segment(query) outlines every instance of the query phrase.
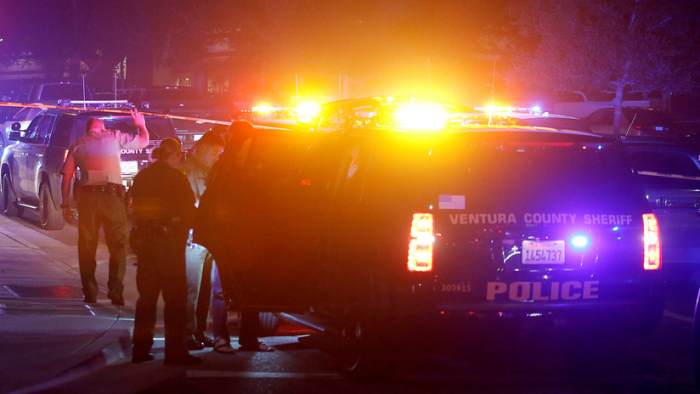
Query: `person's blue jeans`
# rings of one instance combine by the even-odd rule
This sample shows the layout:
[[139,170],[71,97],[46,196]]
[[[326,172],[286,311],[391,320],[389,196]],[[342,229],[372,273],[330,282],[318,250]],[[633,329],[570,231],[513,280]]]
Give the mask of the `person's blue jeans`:
[[211,295],[212,264],[207,249],[200,245],[195,243],[188,243],[186,250],[187,286],[187,308],[186,312],[187,324],[187,334],[197,337],[202,336],[207,329],[209,318]]
[[228,310],[223,293],[222,287],[217,265],[214,261],[212,269],[213,270],[212,291],[212,302],[211,306],[212,326],[212,330],[215,341],[223,338],[228,343],[230,343],[230,334],[228,328]]

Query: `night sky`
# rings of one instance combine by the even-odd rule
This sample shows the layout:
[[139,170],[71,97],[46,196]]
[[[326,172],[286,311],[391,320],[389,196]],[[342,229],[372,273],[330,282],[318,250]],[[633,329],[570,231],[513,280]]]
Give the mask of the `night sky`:
[[[300,77],[308,88],[338,89],[340,76],[346,76],[352,97],[379,94],[401,94],[424,95],[475,105],[490,101],[492,93],[503,98],[510,96],[501,77],[508,64],[501,59],[504,48],[499,38],[512,32],[507,11],[508,0],[259,0],[199,0],[124,0],[115,2],[88,0],[1,0],[0,33],[5,38],[0,49],[0,57],[30,51],[36,54],[70,54],[84,58],[98,58],[106,64],[137,50],[151,52],[164,48],[174,57],[168,60],[179,67],[196,66],[206,46],[200,37],[227,36],[234,49],[232,62],[221,67],[234,76],[232,83],[257,87],[266,77],[268,90],[280,85],[289,85]],[[492,90],[494,65],[496,72],[496,87]],[[93,69],[100,65],[94,60],[90,64]]]

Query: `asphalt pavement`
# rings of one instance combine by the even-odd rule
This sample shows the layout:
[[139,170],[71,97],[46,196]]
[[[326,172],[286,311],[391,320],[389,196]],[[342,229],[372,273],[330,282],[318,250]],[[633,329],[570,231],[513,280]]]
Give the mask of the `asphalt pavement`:
[[[114,306],[106,296],[109,254],[102,238],[98,246],[96,275],[100,290],[96,304],[85,304],[82,299],[77,253],[77,228],[63,230],[61,237],[33,227],[32,220],[12,219],[0,215],[0,393],[24,394],[33,393],[141,393],[167,381],[184,377],[191,368],[164,366],[163,305],[160,301],[154,348],[155,361],[136,365],[131,363],[131,338],[135,305],[138,295],[136,288],[136,257],[129,252],[124,286],[125,306]],[[276,338],[265,338],[264,342],[272,346],[288,346],[288,342],[297,343],[297,335],[306,335],[309,331],[282,321]],[[210,364],[224,366],[249,362],[252,355],[232,357],[214,352],[210,348],[190,353],[202,357]],[[229,323],[233,346],[237,348],[237,313],[229,313]]]
[[[76,240],[78,231],[66,231],[63,237],[50,236],[22,220],[11,219],[0,215],[0,393],[136,393],[147,392],[155,387],[166,387],[165,392],[173,392],[171,384],[177,384],[187,377],[209,377],[238,371],[234,377],[269,377],[308,376],[308,370],[326,379],[338,377],[328,358],[318,353],[305,354],[304,359],[295,359],[294,349],[305,348],[297,336],[309,333],[290,326],[273,338],[265,338],[266,343],[280,350],[270,354],[237,353],[234,357],[216,353],[208,349],[191,353],[204,358],[204,365],[195,368],[163,366],[162,314],[159,314],[154,352],[157,360],[138,365],[130,363],[133,316],[137,298],[135,256],[129,254],[125,282],[125,307],[112,306],[106,295],[108,252],[102,240],[99,247],[97,275],[100,291],[97,304],[90,305],[83,303],[78,269]],[[686,291],[677,287],[668,299],[664,323],[653,337],[634,349],[653,354],[651,358],[663,364],[668,355],[668,338],[679,335],[666,333],[667,326],[684,325],[673,333],[689,331],[697,285],[689,284]],[[676,364],[668,366],[677,376],[691,376],[689,356],[684,354]],[[681,334],[678,349],[685,349],[688,335]],[[295,365],[282,363],[285,358],[294,360]],[[235,314],[231,313],[230,324],[235,327]],[[650,344],[660,346],[657,354]]]
[[[113,306],[106,296],[108,254],[104,241],[100,243],[97,258],[98,263],[97,276],[101,288],[97,304],[83,304],[78,268],[77,247],[59,241],[4,216],[0,216],[0,393],[32,393],[55,387],[109,365],[130,361],[131,334],[135,304],[138,294],[135,287],[134,255],[129,257],[125,282],[125,307]],[[162,342],[155,345],[162,347]]]

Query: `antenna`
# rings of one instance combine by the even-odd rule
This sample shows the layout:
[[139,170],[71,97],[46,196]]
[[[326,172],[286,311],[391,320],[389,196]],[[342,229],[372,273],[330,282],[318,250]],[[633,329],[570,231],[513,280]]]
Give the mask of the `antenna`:
[[[82,82],[83,98],[83,102],[87,101],[86,100],[86,95],[85,80],[85,76],[83,73],[82,78]],[[86,108],[86,106],[84,103],[84,108]]]

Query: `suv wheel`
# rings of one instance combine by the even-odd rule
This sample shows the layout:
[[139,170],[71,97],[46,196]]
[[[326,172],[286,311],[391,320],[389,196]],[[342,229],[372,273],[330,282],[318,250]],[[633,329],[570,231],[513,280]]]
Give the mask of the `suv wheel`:
[[62,210],[54,208],[53,200],[49,186],[45,183],[40,185],[39,200],[40,223],[42,228],[46,230],[59,230],[64,227],[65,223],[62,217]]
[[352,313],[340,329],[340,342],[337,356],[340,373],[349,378],[358,379],[386,378],[392,374],[394,365],[388,343],[375,319],[371,318],[368,314]]
[[8,174],[4,174],[2,177],[2,213],[9,217],[16,216],[18,215],[18,211],[16,203],[16,198],[11,188],[10,178]]

